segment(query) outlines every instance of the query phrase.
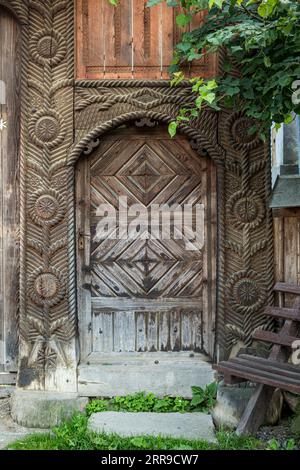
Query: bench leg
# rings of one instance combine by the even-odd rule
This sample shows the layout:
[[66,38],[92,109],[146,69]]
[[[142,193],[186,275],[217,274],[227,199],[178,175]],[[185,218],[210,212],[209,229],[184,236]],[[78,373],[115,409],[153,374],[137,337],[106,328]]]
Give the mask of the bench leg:
[[250,399],[236,430],[237,435],[244,435],[255,434],[258,429],[264,422],[266,414],[272,395],[274,391],[274,388],[263,384],[258,384],[256,388],[254,393]]

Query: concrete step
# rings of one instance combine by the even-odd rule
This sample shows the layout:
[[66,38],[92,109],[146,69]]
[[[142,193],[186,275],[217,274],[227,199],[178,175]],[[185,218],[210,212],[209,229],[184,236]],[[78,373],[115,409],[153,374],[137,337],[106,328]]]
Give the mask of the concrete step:
[[192,413],[150,413],[146,412],[142,413],[114,412],[102,412],[92,414],[89,419],[88,428],[92,431],[99,433],[104,432],[108,434],[115,433],[123,437],[139,436],[143,435],[179,438],[183,438],[191,440],[204,440],[212,443],[216,442],[213,422],[211,416],[207,414],[198,412]]
[[191,386],[198,386],[203,387],[214,381],[214,372],[207,357],[201,354],[173,353],[150,353],[132,354],[105,354],[90,359],[89,364],[80,364],[78,372],[78,387],[80,396],[100,396],[104,397],[123,396],[136,393],[142,391],[151,392],[158,396],[182,396],[188,398],[192,397]]

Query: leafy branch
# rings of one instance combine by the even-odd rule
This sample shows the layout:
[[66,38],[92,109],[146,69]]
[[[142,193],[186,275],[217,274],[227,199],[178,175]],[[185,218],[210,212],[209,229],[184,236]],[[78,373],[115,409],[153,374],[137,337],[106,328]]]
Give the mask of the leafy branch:
[[[283,123],[290,123],[295,115],[300,113],[300,0],[153,0],[149,0],[148,5],[152,6],[165,1],[169,7],[180,6],[181,11],[176,20],[179,26],[186,26],[199,11],[207,11],[206,21],[193,31],[183,32],[181,41],[175,48],[173,61],[170,70],[172,76],[171,85],[175,86],[185,79],[183,69],[185,64],[226,48],[226,59],[219,75],[208,79],[200,77],[191,79],[192,89],[197,95],[194,107],[181,109],[176,120],[169,125],[170,136],[174,136],[179,123],[197,117],[204,105],[218,110],[223,106],[240,110],[257,121],[261,137],[265,138],[274,122],[277,128]],[[253,127],[250,132],[256,132],[257,128]]]

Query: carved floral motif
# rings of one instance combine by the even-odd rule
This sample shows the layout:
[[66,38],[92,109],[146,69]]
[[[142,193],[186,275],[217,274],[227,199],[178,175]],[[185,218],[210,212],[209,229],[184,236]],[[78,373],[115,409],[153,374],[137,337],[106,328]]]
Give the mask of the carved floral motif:
[[29,212],[31,217],[33,221],[39,225],[44,226],[51,226],[55,225],[60,222],[64,215],[65,211],[65,205],[64,198],[60,195],[58,191],[53,189],[47,190],[40,189],[31,196],[29,203]]
[[62,123],[62,120],[59,114],[54,110],[40,110],[34,114],[30,121],[29,126],[29,133],[31,138],[36,145],[43,147],[45,146],[51,149],[58,146],[63,142],[65,135],[65,127]]
[[34,34],[31,38],[29,48],[34,61],[40,65],[44,65],[48,63],[52,66],[56,66],[62,61],[66,54],[67,47],[66,46],[66,42],[63,36],[57,31],[53,29],[42,29]]
[[233,307],[237,312],[244,313],[251,313],[259,309],[265,303],[265,290],[259,275],[254,270],[250,270],[246,271],[235,272],[230,278],[227,284],[227,286],[230,302]]
[[264,205],[259,196],[255,192],[251,191],[246,192],[244,191],[238,191],[232,195],[228,202],[227,207],[229,215],[233,222],[237,228],[242,228],[246,226],[253,228],[259,225],[263,220],[265,212]]
[[234,113],[230,117],[227,124],[227,130],[231,145],[237,150],[242,150],[244,149],[249,150],[254,148],[258,146],[261,142],[259,136],[258,131],[252,131],[255,125],[255,121],[249,117],[245,116],[241,113]]
[[42,306],[52,307],[60,302],[63,298],[65,294],[66,284],[63,274],[55,268],[51,267],[46,268],[42,267],[33,272],[29,278],[28,286],[28,290],[31,298],[35,304]]

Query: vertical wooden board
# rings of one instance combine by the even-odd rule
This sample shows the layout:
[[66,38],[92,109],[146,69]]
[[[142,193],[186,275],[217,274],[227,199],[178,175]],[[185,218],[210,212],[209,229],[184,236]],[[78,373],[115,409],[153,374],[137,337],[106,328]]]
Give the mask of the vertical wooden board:
[[274,238],[274,255],[275,269],[274,273],[275,277],[275,282],[284,282],[284,258],[283,254],[284,250],[284,221],[283,217],[273,217],[273,224],[274,230],[273,228]]
[[198,351],[202,350],[202,316],[201,311],[181,311],[181,349],[186,350]]
[[174,8],[173,9],[173,48],[180,42],[184,33],[189,31],[189,25],[187,25],[183,27],[178,25],[176,21],[176,17],[182,13],[183,9],[180,7],[176,7]]
[[161,311],[159,314],[159,348],[157,348],[161,351],[169,351],[170,349],[170,312],[166,311]]
[[[206,63],[208,67],[209,63],[206,57],[205,59],[195,60],[190,63],[189,70],[189,75],[191,76],[199,74],[199,72],[204,70],[203,69],[204,63]],[[191,31],[198,28],[203,23],[204,17],[204,12],[200,12],[195,15],[193,15],[192,20],[189,25],[189,31]]]
[[89,42],[88,51],[88,65],[91,67],[97,67],[97,71],[99,76],[104,75],[104,29],[102,11],[102,4],[104,0],[90,0],[89,3],[88,30],[88,34],[91,39]]
[[19,54],[21,46],[21,39],[20,30],[14,17],[4,10],[0,14],[0,78],[6,85],[6,104],[0,106],[0,117],[6,121],[6,128],[1,131],[0,151],[1,155],[1,178],[0,185],[2,205],[1,217],[2,239],[1,275],[2,291],[2,311],[0,315],[0,330],[2,322],[2,330],[0,342],[0,349],[2,349],[2,359],[0,354],[0,360],[4,365],[4,370],[16,371],[18,346],[18,331],[17,326],[19,283],[19,242],[18,238],[19,224],[19,162],[18,158],[19,142],[20,96],[20,61]]
[[217,293],[216,289],[217,279],[217,206],[217,173],[215,165],[214,166],[211,160],[207,163],[209,164],[210,184],[210,207],[208,207],[204,210],[209,211],[210,217],[209,225],[210,231],[210,249],[209,253],[210,273],[208,281],[210,300],[210,310],[208,316],[208,339],[207,343],[208,353],[213,358],[215,351],[216,318],[217,304]]
[[154,312],[148,312],[147,315],[147,347],[148,351],[153,352],[157,351],[158,349],[158,313]]
[[113,312],[101,312],[93,315],[92,333],[93,337],[93,346],[92,348],[93,352],[113,352]]
[[137,10],[137,14],[134,13],[133,38],[133,77],[137,79],[140,78],[147,78],[152,79],[161,77],[160,66],[160,47],[161,9],[159,5],[149,8],[146,6],[147,0],[133,0],[133,12]]
[[160,5],[161,9],[161,39],[161,78],[165,79],[169,79],[170,75],[168,69],[171,63],[173,56],[173,29],[174,13],[173,8],[166,6],[168,5],[164,2]]
[[84,32],[83,9],[83,2],[86,0],[77,0],[76,5],[76,75],[78,79],[85,78],[86,76],[86,68],[84,62]]
[[135,350],[135,320],[133,311],[127,311],[125,312],[115,312],[114,317],[114,352],[131,352]]
[[90,180],[89,163],[87,159],[81,159],[76,168],[76,217],[77,223],[76,232],[77,254],[77,274],[78,296],[78,313],[79,327],[81,332],[80,337],[80,346],[82,358],[86,358],[92,350],[92,329],[91,306],[91,291],[89,287],[91,283],[91,276],[90,271],[86,269],[90,262],[90,241],[89,237],[90,229]]
[[145,312],[136,312],[135,316],[136,326],[136,351],[140,352],[147,351],[147,327],[146,316]]
[[201,159],[201,166],[202,170],[201,201],[204,205],[206,209],[204,215],[204,237],[205,243],[203,251],[203,265],[202,267],[203,271],[202,288],[203,310],[203,337],[205,338],[204,343],[204,349],[208,352],[208,344],[207,344],[209,325],[210,309],[209,294],[210,296],[209,285],[209,281],[211,273],[210,270],[210,248],[211,250],[210,241],[210,213],[209,215],[210,208],[208,207],[210,203],[210,182],[208,172],[208,163],[206,159]]
[[170,349],[173,351],[179,351],[181,348],[181,326],[180,311],[178,310],[172,310],[174,311],[170,311]]
[[[297,258],[295,255],[297,252],[297,229],[298,225],[297,222],[297,218],[293,217],[285,217],[284,228],[285,252],[285,281],[292,284],[296,284],[298,282],[297,269]],[[287,306],[291,306],[294,300],[294,296],[290,295],[285,295],[285,301]]]
[[132,7],[131,0],[121,0],[116,7],[114,7],[106,1],[103,2],[103,11],[104,37],[105,59],[105,78],[130,78],[132,74]]

